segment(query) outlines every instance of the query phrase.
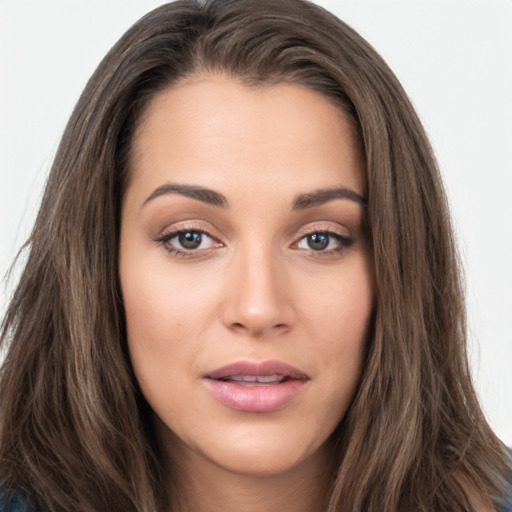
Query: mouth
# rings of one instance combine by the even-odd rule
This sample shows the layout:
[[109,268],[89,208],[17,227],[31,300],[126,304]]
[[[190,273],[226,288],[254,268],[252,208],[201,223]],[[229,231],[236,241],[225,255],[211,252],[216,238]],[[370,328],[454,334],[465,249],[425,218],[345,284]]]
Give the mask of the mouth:
[[247,387],[264,386],[270,386],[282,383],[290,379],[290,377],[278,375],[271,375],[267,376],[257,375],[233,375],[225,378],[219,379],[224,382],[230,382],[238,385]]
[[213,371],[204,376],[208,388],[216,399],[228,407],[239,411],[263,413],[276,411],[282,409],[296,399],[305,385],[311,379],[307,374],[289,365],[278,361],[258,362],[241,361],[233,363]]

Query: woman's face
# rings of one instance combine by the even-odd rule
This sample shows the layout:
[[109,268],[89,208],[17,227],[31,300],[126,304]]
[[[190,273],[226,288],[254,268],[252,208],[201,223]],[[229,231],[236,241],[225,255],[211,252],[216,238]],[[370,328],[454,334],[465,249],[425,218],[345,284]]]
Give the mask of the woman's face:
[[180,460],[203,462],[244,474],[276,474],[307,462],[326,452],[327,440],[348,409],[360,380],[374,297],[370,246],[364,230],[364,169],[357,141],[344,115],[322,95],[292,83],[250,88],[224,76],[202,75],[160,94],[153,100],[135,135],[131,168],[131,180],[123,202],[120,256],[120,276],[126,316],[129,352],[137,380],[156,416],[159,439],[172,455],[179,453]]

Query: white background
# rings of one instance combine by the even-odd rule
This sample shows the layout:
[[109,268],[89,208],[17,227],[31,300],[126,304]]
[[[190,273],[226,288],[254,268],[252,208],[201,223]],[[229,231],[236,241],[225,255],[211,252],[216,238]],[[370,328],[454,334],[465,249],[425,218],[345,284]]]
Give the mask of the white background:
[[[318,2],[352,25],[377,48],[398,76],[411,97],[423,121],[438,156],[448,190],[466,270],[471,342],[471,357],[477,389],[491,425],[508,445],[512,445],[512,55],[512,0],[325,0]],[[86,81],[108,49],[135,20],[163,1],[155,0],[0,0],[0,276],[4,275],[17,250],[28,235],[36,213],[44,182],[65,123]],[[1,286],[0,313],[12,288],[12,284]]]

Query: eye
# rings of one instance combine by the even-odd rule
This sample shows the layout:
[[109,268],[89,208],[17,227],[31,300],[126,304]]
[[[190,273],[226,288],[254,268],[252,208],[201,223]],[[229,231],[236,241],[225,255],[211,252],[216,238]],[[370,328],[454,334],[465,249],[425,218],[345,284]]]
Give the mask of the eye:
[[353,243],[351,238],[336,233],[324,231],[319,231],[310,233],[300,239],[296,245],[297,249],[303,249],[318,252],[339,252]]
[[216,240],[203,230],[186,228],[175,229],[154,240],[163,246],[166,250],[172,254],[187,256],[206,250],[223,246],[220,242]]
[[184,233],[181,233],[171,238],[170,243],[174,240],[183,248],[190,250],[199,249],[208,236],[203,233],[195,231],[189,231]]

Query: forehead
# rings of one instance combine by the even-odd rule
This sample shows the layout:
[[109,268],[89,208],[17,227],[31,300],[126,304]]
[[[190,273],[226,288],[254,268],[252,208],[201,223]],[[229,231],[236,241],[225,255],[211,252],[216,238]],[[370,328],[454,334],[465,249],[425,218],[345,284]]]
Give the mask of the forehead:
[[175,181],[224,189],[237,184],[256,191],[262,185],[283,187],[285,181],[292,194],[313,188],[337,185],[347,186],[364,195],[364,171],[363,160],[354,128],[343,112],[324,96],[301,85],[285,83],[250,87],[224,75],[202,75],[186,81],[159,94],[152,100],[140,122],[133,141],[130,182],[149,191],[167,181]]

